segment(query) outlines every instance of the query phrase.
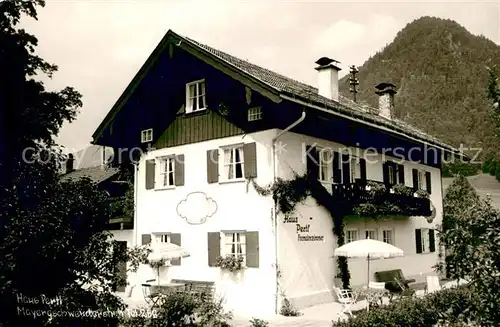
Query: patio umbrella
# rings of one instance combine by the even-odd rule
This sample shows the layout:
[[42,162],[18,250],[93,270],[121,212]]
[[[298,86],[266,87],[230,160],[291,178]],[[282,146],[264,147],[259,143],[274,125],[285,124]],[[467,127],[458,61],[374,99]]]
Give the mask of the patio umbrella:
[[[158,262],[162,260],[171,260],[188,257],[190,256],[190,253],[178,245],[171,243],[158,243],[151,246],[152,252],[148,256],[148,260],[151,262]],[[157,269],[158,277],[158,283],[159,285],[160,274],[159,270],[160,268],[158,265]]]
[[373,240],[368,238],[362,240],[351,242],[342,246],[338,248],[334,251],[334,256],[340,257],[359,258],[367,258],[367,270],[368,284],[370,280],[369,264],[370,259],[376,259],[398,257],[405,255],[402,250],[390,244],[376,240]]

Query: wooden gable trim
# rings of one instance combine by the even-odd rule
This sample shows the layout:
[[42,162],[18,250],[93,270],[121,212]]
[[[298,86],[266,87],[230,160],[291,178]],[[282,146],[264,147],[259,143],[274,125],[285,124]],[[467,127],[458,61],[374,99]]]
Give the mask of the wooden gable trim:
[[100,124],[92,136],[93,139],[92,144],[97,144],[97,139],[101,137],[104,131],[111,123],[122,108],[128,101],[142,81],[156,63],[162,54],[167,50],[170,44],[177,46],[197,58],[214,67],[234,79],[267,97],[274,102],[278,103],[282,101],[278,91],[269,85],[250,75],[244,72],[227,62],[217,57],[186,39],[169,30],[148,58],[109,112]]

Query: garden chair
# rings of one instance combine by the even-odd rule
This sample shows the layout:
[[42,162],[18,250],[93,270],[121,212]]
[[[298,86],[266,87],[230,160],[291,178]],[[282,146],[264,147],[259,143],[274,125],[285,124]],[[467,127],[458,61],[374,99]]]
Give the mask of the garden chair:
[[389,294],[388,290],[386,290],[385,286],[385,282],[379,282],[369,281],[368,287],[369,291],[370,289],[373,293],[369,300],[370,301],[370,305],[383,305],[383,296]]
[[413,297],[411,296],[415,295],[415,290],[410,287],[406,284],[402,282],[397,278],[394,278],[395,281],[400,289],[400,290],[394,293],[392,291],[391,294],[390,300],[391,302],[393,298],[395,294],[396,295],[400,298],[407,297]]
[[440,284],[439,277],[437,276],[427,276],[426,279],[426,283],[424,291],[425,294],[428,294],[441,290],[441,286]]
[[343,314],[349,314],[352,318],[353,314],[351,308],[354,305],[358,303],[357,300],[357,294],[352,292],[351,290],[341,289],[337,287],[334,288],[337,297],[337,301],[341,304],[342,304],[342,311],[337,314],[338,317]]
[[152,286],[150,283],[155,281],[155,279],[148,279],[150,280],[146,280],[146,282],[141,285],[142,287],[143,295],[147,305],[154,307],[158,306],[158,304],[162,294],[158,291],[152,291]]

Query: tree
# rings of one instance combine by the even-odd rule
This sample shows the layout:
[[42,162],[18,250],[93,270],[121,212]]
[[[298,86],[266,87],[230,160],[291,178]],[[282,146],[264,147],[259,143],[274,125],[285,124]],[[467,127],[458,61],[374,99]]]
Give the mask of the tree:
[[[46,310],[52,309],[56,312],[73,314],[85,309],[118,311],[124,307],[123,302],[112,294],[112,286],[125,283],[123,278],[118,277],[118,262],[131,259],[131,252],[121,253],[113,251],[115,244],[105,227],[111,211],[106,195],[89,180],[61,182],[58,172],[64,157],[53,139],[63,124],[74,120],[82,104],[80,94],[69,86],[58,92],[47,92],[42,82],[35,80],[37,74],[42,73],[51,76],[57,70],[57,66],[49,64],[35,54],[37,38],[15,27],[23,14],[36,19],[37,15],[36,8],[46,4],[43,0],[26,1],[14,0],[0,2],[0,91],[0,114],[2,126],[0,168],[0,216],[1,220],[0,231],[0,297],[1,305],[0,326],[71,326],[78,320],[78,326],[115,326],[118,321],[117,317],[51,317]],[[48,298],[59,297],[60,301],[51,304],[43,303],[42,295]],[[42,309],[37,316],[30,316],[30,309]],[[39,304],[29,304],[29,299],[37,299]]]
[[477,296],[478,302],[475,306],[475,320],[482,326],[495,326],[500,320],[500,277],[500,252],[497,247],[500,242],[500,212],[492,207],[489,201],[480,199],[472,187],[464,177],[458,177],[448,189],[444,201],[443,229],[440,235],[440,243],[447,248],[447,272],[452,279],[466,279],[471,281],[470,287]]

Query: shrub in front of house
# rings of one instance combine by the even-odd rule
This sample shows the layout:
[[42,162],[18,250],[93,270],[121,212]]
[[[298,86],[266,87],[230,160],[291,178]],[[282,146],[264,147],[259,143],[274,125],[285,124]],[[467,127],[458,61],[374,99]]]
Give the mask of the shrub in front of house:
[[280,314],[284,316],[290,316],[295,317],[300,316],[303,314],[301,312],[297,310],[293,304],[286,298],[284,298],[282,304],[280,311]]
[[368,311],[362,311],[353,318],[346,321],[338,322],[332,321],[332,326],[337,327],[387,327],[394,326],[403,327],[454,326],[465,326],[472,320],[475,305],[477,298],[468,288],[462,287],[438,291],[421,298],[416,297],[400,299],[396,300],[391,304],[371,309]]
[[217,327],[230,327],[228,321],[232,319],[232,313],[224,311],[222,299],[213,299],[201,298],[190,293],[184,292],[167,294],[159,308],[149,308],[141,311],[152,314],[147,316],[125,317],[122,322],[121,327]]

